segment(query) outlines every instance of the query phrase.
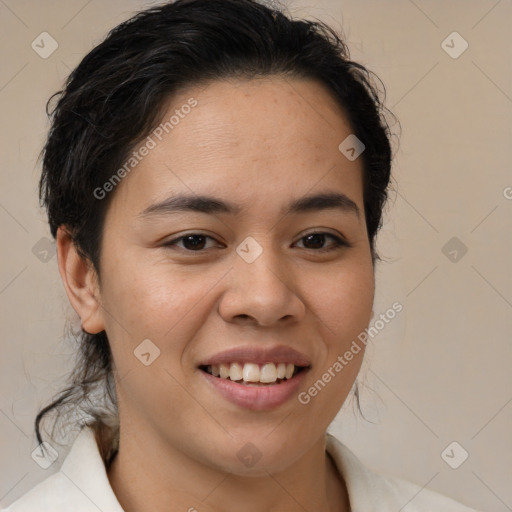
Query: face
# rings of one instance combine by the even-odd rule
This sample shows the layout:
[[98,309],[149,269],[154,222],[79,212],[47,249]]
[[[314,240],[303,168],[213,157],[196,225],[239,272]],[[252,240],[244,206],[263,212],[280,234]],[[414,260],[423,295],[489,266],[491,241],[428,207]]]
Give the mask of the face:
[[[218,81],[201,88],[189,88],[173,98],[163,122],[180,110],[179,122],[160,137],[152,136],[151,149],[116,187],[105,218],[100,265],[101,322],[110,340],[115,365],[121,427],[128,426],[142,438],[147,435],[202,464],[241,475],[253,471],[277,471],[288,466],[321,439],[351,389],[363,359],[362,349],[338,372],[332,368],[370,321],[374,294],[374,274],[364,214],[361,158],[350,162],[337,147],[352,132],[344,114],[323,86],[312,80],[275,78]],[[244,465],[240,450],[250,441],[264,457],[254,469]],[[308,390],[328,371],[332,377],[313,393]],[[273,380],[280,376],[275,383],[240,383],[238,379]],[[295,376],[283,375],[283,367],[293,364]],[[196,106],[179,110],[192,98],[198,102]]]

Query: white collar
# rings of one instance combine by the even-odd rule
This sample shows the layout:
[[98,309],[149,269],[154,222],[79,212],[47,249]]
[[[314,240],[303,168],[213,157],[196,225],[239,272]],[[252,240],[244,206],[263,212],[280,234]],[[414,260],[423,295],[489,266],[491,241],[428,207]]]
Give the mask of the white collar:
[[[115,495],[109,481],[104,462],[100,454],[93,429],[85,426],[77,436],[59,471],[37,485],[6,509],[0,512],[69,512],[71,506],[73,512],[124,512]],[[379,474],[365,467],[352,451],[333,436],[327,432],[326,437],[326,451],[332,458],[346,485],[352,512],[378,512],[403,510],[405,512],[422,512],[436,510],[436,512],[476,512],[476,511],[428,489],[423,488],[406,480]]]
[[[91,428],[85,427],[78,435],[60,470],[102,510],[112,512],[124,512],[115,495],[110,485],[103,460],[98,449],[94,432]],[[380,510],[377,505],[382,505],[382,495],[379,491],[376,479],[376,475],[365,467],[352,451],[331,434],[326,433],[326,451],[332,458],[339,472],[346,484],[352,511],[376,512]]]

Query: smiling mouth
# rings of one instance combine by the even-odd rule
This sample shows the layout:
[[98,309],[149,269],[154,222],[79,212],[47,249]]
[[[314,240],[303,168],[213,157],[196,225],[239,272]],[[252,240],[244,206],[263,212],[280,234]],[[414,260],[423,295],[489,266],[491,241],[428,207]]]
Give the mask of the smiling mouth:
[[291,363],[271,363],[259,364],[247,362],[245,363],[232,362],[227,364],[209,365],[200,365],[199,369],[217,378],[231,381],[248,386],[266,386],[280,384],[295,377],[295,376],[309,367],[304,366],[297,366]]

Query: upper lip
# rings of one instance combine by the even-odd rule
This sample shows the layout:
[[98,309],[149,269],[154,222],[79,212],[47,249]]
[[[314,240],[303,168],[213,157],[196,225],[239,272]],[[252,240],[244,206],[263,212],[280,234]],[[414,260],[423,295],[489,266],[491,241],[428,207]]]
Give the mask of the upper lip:
[[215,365],[236,362],[249,362],[259,364],[272,363],[291,363],[297,366],[310,366],[310,361],[307,356],[296,350],[290,347],[282,345],[266,348],[259,346],[242,346],[232,348],[209,357],[200,363],[199,366]]

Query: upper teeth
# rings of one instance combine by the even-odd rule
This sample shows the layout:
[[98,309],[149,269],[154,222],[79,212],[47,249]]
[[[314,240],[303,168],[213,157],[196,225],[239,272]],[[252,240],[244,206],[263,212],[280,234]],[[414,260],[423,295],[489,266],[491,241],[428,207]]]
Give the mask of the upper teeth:
[[242,364],[236,362],[228,364],[211,365],[206,368],[208,372],[217,377],[226,379],[228,378],[233,381],[255,382],[268,383],[276,382],[277,379],[289,379],[293,376],[295,369],[295,365],[290,363],[267,363],[260,365],[253,363],[248,363]]

